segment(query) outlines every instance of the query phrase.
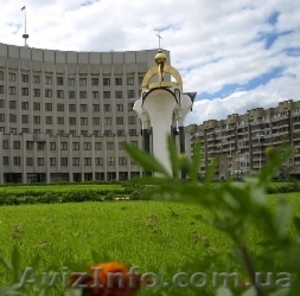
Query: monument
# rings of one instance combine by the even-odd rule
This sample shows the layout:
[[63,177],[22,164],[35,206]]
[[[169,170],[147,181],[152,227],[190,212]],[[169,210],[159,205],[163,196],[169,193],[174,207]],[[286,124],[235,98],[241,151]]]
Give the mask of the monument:
[[183,84],[181,76],[177,70],[166,62],[166,56],[160,46],[160,41],[161,37],[158,34],[159,40],[159,49],[154,59],[156,64],[147,71],[142,81],[142,90],[141,97],[135,103],[133,109],[141,120],[144,145],[144,149],[155,156],[171,174],[171,164],[169,160],[167,145],[167,136],[172,134],[179,148],[180,153],[185,153],[185,144],[184,121],[187,114],[191,111],[196,92],[188,93],[183,93]]

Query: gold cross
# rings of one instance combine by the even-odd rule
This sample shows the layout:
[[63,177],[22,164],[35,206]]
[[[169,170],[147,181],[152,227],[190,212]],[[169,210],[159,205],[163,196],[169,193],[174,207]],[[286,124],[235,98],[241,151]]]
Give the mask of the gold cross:
[[161,33],[155,35],[159,38],[159,50],[161,47],[161,39],[163,39],[160,34]]

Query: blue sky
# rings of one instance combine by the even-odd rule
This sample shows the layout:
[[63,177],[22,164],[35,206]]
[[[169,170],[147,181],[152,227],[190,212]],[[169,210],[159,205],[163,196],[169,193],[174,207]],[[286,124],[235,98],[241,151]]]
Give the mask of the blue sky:
[[299,100],[300,86],[300,2],[281,0],[229,0],[225,1],[213,0],[185,0],[183,6],[180,0],[160,0],[155,2],[148,0],[125,0],[119,1],[107,0],[95,1],[71,0],[51,0],[47,1],[31,0],[16,0],[12,1],[2,1],[0,15],[0,43],[23,45],[22,35],[24,30],[24,13],[20,10],[25,4],[27,15],[27,30],[30,35],[28,42],[31,47],[76,51],[117,51],[151,49],[158,46],[156,34],[161,30],[162,38],[162,47],[170,51],[172,64],[179,70],[183,78],[185,91],[197,91],[197,96],[193,111],[186,119],[186,124],[200,123],[208,119],[222,119],[233,113],[243,113],[254,107],[268,108],[288,99]]

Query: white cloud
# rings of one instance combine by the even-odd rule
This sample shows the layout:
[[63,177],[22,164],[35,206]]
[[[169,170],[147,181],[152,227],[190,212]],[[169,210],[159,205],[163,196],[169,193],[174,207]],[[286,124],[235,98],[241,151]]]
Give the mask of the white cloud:
[[[300,48],[300,1],[272,0],[229,0],[225,1],[213,0],[187,0],[183,1],[163,0],[154,2],[149,0],[127,0],[117,1],[105,0],[95,1],[73,0],[55,0],[49,1],[29,0],[25,2],[20,0],[8,1],[1,0],[0,21],[0,42],[10,44],[23,45],[22,34],[24,30],[24,14],[20,8],[26,5],[29,38],[28,43],[33,47],[75,51],[139,50],[157,47],[156,30],[164,28],[162,46],[171,51],[172,65],[179,69],[183,77],[185,91],[194,91],[213,94],[221,90],[227,84],[240,85],[226,97],[196,102],[193,113],[188,116],[186,123],[199,123],[208,118],[222,119],[232,112],[242,113],[254,106],[268,107],[286,99],[298,100],[299,86],[299,57],[289,57],[284,49],[291,48]],[[275,68],[283,68],[282,76],[251,89],[244,90],[243,85]],[[291,30],[290,34],[280,35],[270,48],[265,48],[266,40],[258,37],[267,34],[280,34]],[[267,21],[273,13],[278,13],[277,24],[271,25]]]

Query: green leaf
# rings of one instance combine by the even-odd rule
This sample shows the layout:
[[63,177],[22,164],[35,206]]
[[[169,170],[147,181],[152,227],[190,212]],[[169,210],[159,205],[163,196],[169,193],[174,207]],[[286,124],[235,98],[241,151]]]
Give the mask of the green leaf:
[[164,176],[167,177],[171,178],[170,174],[167,171],[160,162],[153,157],[153,156],[146,152],[132,145],[126,144],[125,149],[130,156],[132,158],[142,167],[147,171],[150,171],[160,173]]
[[293,219],[294,221],[295,226],[298,232],[300,232],[300,217],[295,216]]
[[170,162],[172,167],[173,178],[178,178],[179,173],[180,169],[180,164],[179,157],[175,142],[172,136],[168,136],[167,140],[169,153]]
[[204,186],[208,187],[212,182],[213,178],[214,179],[216,168],[218,163],[218,159],[217,158],[213,158],[212,164],[209,167],[206,175],[205,178]]
[[14,245],[12,253],[11,262],[13,270],[13,278],[14,282],[18,280],[18,276],[20,263],[20,254],[17,247],[15,246]]
[[200,142],[196,142],[194,146],[194,153],[192,162],[192,166],[190,174],[190,177],[193,182],[198,182],[198,176],[199,168],[201,164],[201,144]]
[[270,294],[268,295],[271,296],[285,296],[289,294],[290,290],[290,289],[281,288],[277,290],[278,291],[273,292]]

